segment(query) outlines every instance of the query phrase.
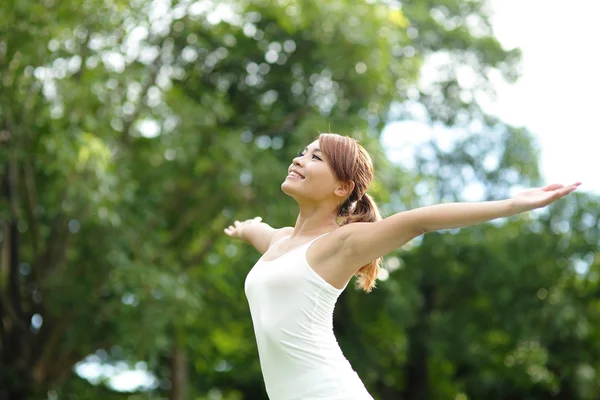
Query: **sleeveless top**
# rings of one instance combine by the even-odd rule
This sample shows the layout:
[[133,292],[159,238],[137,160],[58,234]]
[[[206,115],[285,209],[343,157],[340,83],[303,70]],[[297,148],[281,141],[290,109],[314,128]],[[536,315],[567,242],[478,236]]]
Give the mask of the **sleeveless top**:
[[248,274],[245,281],[245,292],[248,300],[257,343],[261,368],[269,400],[373,400],[343,354],[333,333],[333,311],[338,298],[344,289],[335,288],[314,271],[307,262],[306,253],[311,244],[324,235],[322,235],[272,261],[263,261],[261,257]]

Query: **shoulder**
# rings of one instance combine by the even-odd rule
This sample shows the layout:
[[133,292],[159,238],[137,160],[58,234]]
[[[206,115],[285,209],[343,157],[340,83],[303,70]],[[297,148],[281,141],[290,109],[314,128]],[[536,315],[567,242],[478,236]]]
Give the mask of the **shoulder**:
[[401,212],[375,222],[357,222],[346,225],[339,230],[344,229],[344,239],[342,243],[343,249],[342,253],[352,262],[360,266],[365,265],[392,252],[423,233],[422,231],[414,228],[413,218],[410,212]]
[[271,236],[268,246],[268,248],[272,247],[274,243],[275,243],[284,237],[292,234],[295,228],[291,227],[284,227],[282,228],[276,229]]
[[332,257],[343,263],[346,257],[346,251],[344,251],[349,235],[351,231],[345,225],[334,230],[315,241],[310,247],[312,258],[320,261],[331,260]]
[[352,262],[351,255],[347,250],[346,242],[347,242],[349,231],[346,226],[342,226],[319,238],[312,243],[307,250],[306,255],[306,260],[310,267],[326,281],[333,286],[339,289],[343,289],[352,276],[360,266],[356,265]]

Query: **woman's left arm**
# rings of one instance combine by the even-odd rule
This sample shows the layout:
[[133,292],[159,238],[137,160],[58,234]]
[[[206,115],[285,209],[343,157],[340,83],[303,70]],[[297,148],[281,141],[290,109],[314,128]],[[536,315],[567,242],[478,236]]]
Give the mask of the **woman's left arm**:
[[386,255],[418,236],[427,232],[465,227],[504,217],[508,217],[519,213],[546,206],[576,190],[580,183],[576,183],[569,186],[554,184],[542,188],[530,189],[523,192],[512,198],[504,200],[468,203],[452,203],[429,206],[398,213],[382,220],[372,223],[355,223],[344,226],[347,230],[344,243],[345,253],[352,263],[361,266],[375,259]]

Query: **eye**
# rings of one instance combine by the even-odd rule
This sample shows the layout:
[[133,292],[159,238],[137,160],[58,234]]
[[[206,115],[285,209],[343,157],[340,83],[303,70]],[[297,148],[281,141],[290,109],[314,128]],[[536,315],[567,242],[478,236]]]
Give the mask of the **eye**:
[[[299,150],[297,153],[297,157],[303,157],[304,155],[304,153],[300,152]],[[322,159],[318,156],[314,154],[313,153],[312,157],[318,159],[316,160],[322,161]]]

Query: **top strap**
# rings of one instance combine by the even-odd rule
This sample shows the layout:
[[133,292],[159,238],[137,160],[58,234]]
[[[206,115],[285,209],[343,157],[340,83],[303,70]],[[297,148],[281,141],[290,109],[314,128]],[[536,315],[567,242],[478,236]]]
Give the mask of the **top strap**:
[[332,232],[327,232],[315,238],[308,242],[305,246],[308,245],[312,244],[314,242],[320,238]]

